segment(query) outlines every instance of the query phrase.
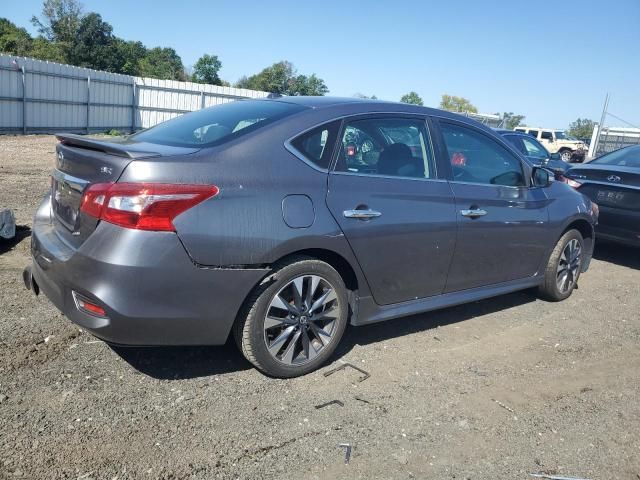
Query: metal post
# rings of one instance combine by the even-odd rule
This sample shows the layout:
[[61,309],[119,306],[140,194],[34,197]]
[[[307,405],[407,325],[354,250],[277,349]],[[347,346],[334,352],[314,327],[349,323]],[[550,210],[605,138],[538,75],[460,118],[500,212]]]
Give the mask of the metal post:
[[23,65],[21,68],[22,90],[23,95],[22,98],[22,120],[23,134],[27,133],[26,110],[27,97],[26,96],[26,73],[25,68]]
[[132,103],[131,107],[132,111],[131,120],[131,133],[135,133],[136,123],[136,89],[137,87],[134,79],[132,83]]
[[90,117],[91,95],[91,78],[89,75],[87,78],[87,98],[86,119],[86,134],[90,133]]
[[200,93],[200,108],[203,109],[205,108],[205,93],[206,92],[202,91]]
[[595,159],[598,153],[598,148],[604,127],[604,123],[606,119],[607,112],[609,100],[609,95],[607,92],[605,99],[601,118],[600,123],[598,127],[598,132],[593,149],[592,155]]

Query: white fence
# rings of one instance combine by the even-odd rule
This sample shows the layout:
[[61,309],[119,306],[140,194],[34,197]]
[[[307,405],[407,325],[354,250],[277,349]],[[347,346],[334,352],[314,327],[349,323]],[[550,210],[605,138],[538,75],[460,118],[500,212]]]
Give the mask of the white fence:
[[596,124],[593,131],[587,156],[590,158],[594,158],[627,146],[640,144],[640,129],[628,127],[604,127],[601,132],[598,124]]
[[183,113],[244,98],[260,98],[269,95],[264,92],[203,84],[127,76],[32,59],[0,54],[0,133],[53,133],[62,131],[83,133],[102,132],[110,130],[131,131],[149,127]]

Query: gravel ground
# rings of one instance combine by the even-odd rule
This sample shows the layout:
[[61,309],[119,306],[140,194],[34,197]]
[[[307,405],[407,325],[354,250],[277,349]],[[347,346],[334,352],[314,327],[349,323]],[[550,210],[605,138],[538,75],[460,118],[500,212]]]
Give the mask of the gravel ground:
[[[571,298],[559,304],[545,303],[527,291],[368,327],[349,329],[333,366],[344,360],[367,370],[372,376],[360,383],[358,373],[348,368],[325,378],[322,371],[288,381],[269,379],[250,367],[231,344],[213,348],[113,349],[70,324],[44,297],[35,297],[23,288],[20,273],[28,261],[28,228],[33,212],[48,184],[48,174],[53,165],[55,140],[52,136],[0,137],[0,208],[13,208],[21,228],[18,241],[0,243],[0,478],[169,479],[249,478],[526,479],[533,472],[596,479],[640,479],[640,250],[610,245],[598,245],[594,262]],[[351,461],[346,466],[343,441],[353,445]],[[345,403],[315,410],[314,406],[335,399]]]

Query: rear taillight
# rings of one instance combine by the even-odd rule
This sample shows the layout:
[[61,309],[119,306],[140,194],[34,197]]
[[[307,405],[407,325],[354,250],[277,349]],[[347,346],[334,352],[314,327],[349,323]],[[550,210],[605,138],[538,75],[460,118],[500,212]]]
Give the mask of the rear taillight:
[[138,183],[102,183],[92,185],[85,191],[81,204],[81,211],[95,218],[127,228],[160,231],[176,231],[173,222],[175,217],[201,202],[218,194],[219,190],[216,186],[208,185],[166,184]]
[[567,184],[568,185],[576,189],[582,186],[582,183],[563,175],[558,175],[557,180]]

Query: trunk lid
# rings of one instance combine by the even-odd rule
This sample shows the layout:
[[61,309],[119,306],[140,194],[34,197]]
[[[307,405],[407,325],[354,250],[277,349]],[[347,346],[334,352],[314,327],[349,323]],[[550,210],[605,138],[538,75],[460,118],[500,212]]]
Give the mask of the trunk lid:
[[578,190],[599,205],[628,210],[640,210],[640,169],[629,167],[610,165],[587,164],[579,167],[571,168],[565,175],[583,184]]
[[127,166],[134,160],[173,155],[180,155],[194,153],[198,149],[166,146],[142,142],[133,142],[126,139],[97,139],[68,134],[56,135],[60,142],[56,148],[56,167],[52,173],[51,198],[52,212],[55,219],[66,231],[58,230],[72,237],[71,242],[76,245],[82,242],[97,226],[97,219],[79,213],[80,203],[85,190],[90,184],[116,182]]

